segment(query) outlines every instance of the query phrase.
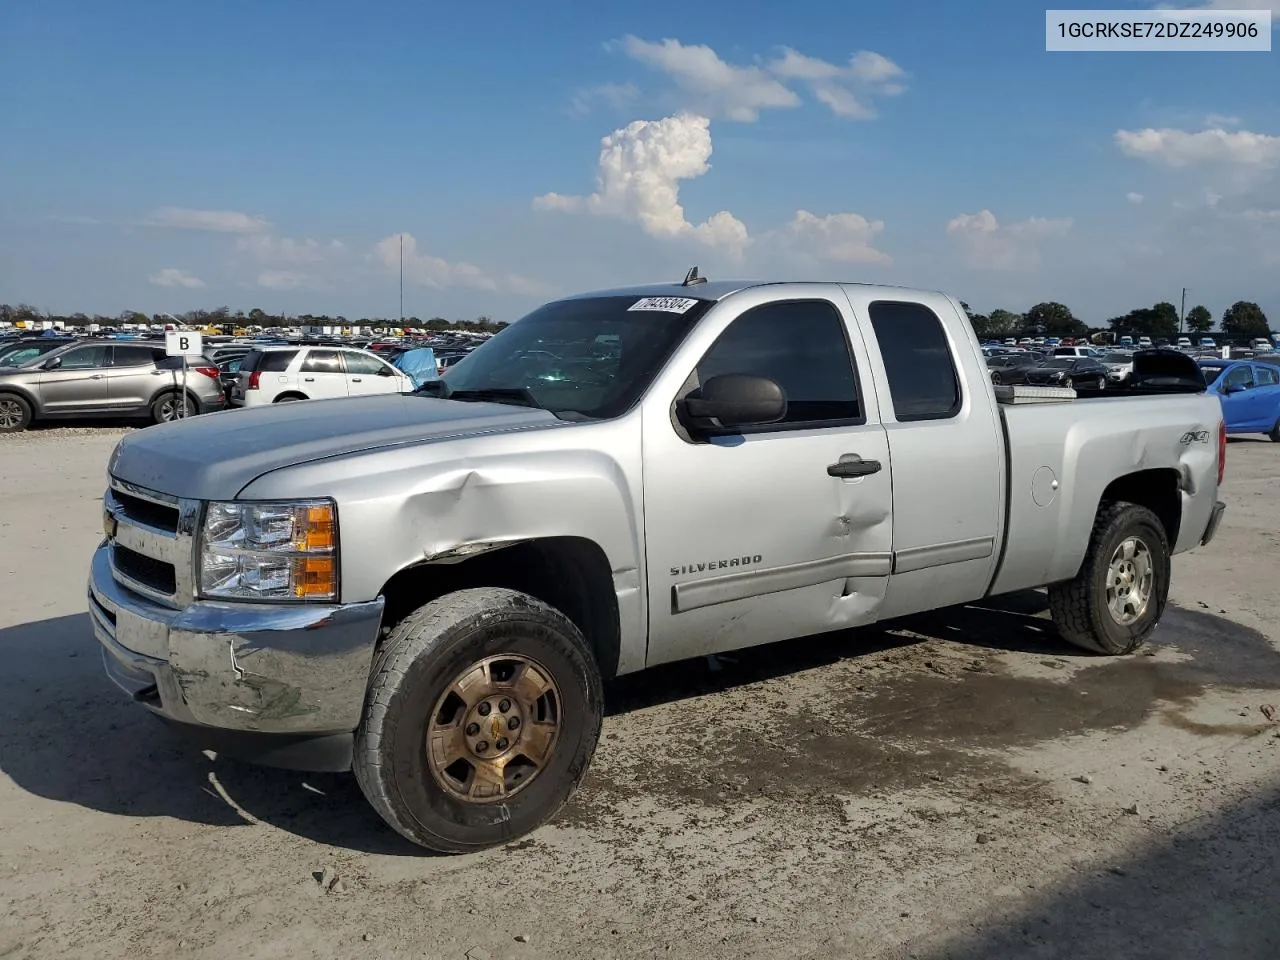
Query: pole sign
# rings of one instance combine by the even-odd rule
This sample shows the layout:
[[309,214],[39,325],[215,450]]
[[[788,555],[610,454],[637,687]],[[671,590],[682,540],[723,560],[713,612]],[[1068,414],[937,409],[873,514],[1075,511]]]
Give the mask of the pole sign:
[[166,333],[165,338],[166,356],[201,357],[203,353],[202,333],[198,332],[190,332],[172,331]]

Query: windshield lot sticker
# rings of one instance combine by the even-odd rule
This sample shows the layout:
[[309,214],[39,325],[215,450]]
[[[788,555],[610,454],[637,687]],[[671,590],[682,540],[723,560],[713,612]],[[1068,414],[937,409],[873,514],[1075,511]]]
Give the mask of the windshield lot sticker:
[[639,300],[628,308],[628,312],[633,311],[652,311],[671,312],[679,314],[683,314],[699,301],[695,299],[674,297],[648,297]]

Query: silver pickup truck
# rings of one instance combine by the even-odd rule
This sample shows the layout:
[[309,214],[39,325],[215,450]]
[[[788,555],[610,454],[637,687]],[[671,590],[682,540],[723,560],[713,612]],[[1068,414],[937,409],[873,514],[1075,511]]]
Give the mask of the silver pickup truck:
[[1210,542],[1224,510],[1217,497],[1226,451],[1220,403],[1159,355],[1135,387],[1092,395],[1054,388],[994,388],[960,302],[943,294],[857,284],[712,282],[688,280],[563,298],[534,310],[413,395],[311,401],[209,415],[128,435],[110,457],[104,539],[92,559],[88,605],[109,676],[135,699],[217,751],[262,763],[311,770],[353,770],[369,801],[393,828],[419,845],[446,853],[481,849],[525,834],[552,817],[579,784],[598,745],[605,680],[665,662],[850,628],[1013,591],[1048,585],[1053,618],[1065,640],[1101,654],[1127,655],[1151,635],[1167,603],[1171,555]]

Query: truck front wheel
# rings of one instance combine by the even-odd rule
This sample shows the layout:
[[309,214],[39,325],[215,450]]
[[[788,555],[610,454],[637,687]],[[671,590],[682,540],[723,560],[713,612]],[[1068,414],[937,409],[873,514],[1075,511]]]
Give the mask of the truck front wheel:
[[1123,655],[1135,651],[1144,644],[1154,630],[1166,605],[1170,581],[1170,549],[1163,525],[1151,510],[1136,504],[1119,502],[1103,504],[1096,516],[1085,561],[1075,579],[1049,587],[1051,617],[1063,638],[1081,648],[1108,655]]
[[425,604],[394,628],[375,658],[363,720],[356,734],[354,770],[365,797],[390,826],[414,843],[437,852],[460,853],[496,846],[533,831],[554,815],[578,787],[594,753],[603,719],[602,680],[586,640],[569,618],[531,596],[502,588],[478,588],[459,591]]

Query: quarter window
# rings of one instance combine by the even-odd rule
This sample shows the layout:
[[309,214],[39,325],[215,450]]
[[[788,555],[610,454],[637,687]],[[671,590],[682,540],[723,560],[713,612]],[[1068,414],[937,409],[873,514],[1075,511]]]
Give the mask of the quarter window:
[[1276,370],[1260,364],[1256,369],[1256,381],[1259,386],[1265,386],[1276,385],[1280,380],[1277,376]]
[[297,350],[282,350],[280,351],[271,351],[260,354],[256,367],[249,368],[246,364],[242,364],[241,370],[256,370],[260,372],[271,372],[276,373],[285,372],[297,354]]
[[955,416],[961,405],[959,380],[941,321],[933,311],[919,302],[875,301],[870,304],[869,316],[885,366],[896,419],[905,422],[944,419]]
[[857,422],[862,416],[853,364],[848,345],[843,318],[833,304],[818,299],[771,303],[746,311],[729,325],[697,366],[698,384],[704,384],[716,375],[745,374],[769,378],[781,385],[787,400],[787,412],[782,422],[763,427],[768,430]]

